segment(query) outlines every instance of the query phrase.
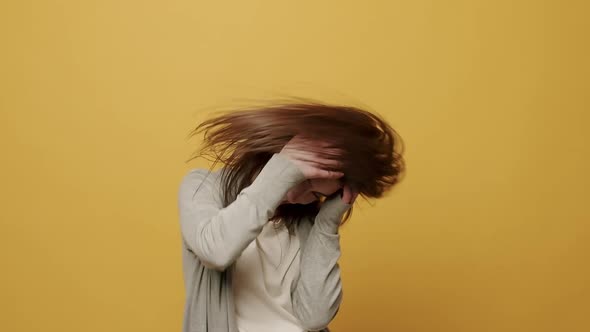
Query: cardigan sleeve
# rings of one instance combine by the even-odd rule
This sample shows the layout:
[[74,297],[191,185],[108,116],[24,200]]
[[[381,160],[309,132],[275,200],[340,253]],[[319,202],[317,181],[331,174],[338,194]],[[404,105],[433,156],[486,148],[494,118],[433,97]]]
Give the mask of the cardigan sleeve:
[[269,220],[289,189],[307,178],[291,160],[276,152],[265,165],[250,186],[246,187],[239,193],[234,201],[226,207],[222,208],[214,197],[218,195],[219,189],[215,187],[219,182],[206,180],[207,170],[195,169],[191,170],[182,178],[178,192],[178,207],[182,237],[188,247],[199,259],[204,266],[220,271],[224,270],[236,260],[244,249],[257,237],[265,224]]
[[320,212],[316,215],[314,223],[301,250],[300,274],[291,293],[294,313],[308,331],[317,331],[325,329],[338,312],[343,296],[340,268],[337,260],[341,257],[340,244],[340,237],[338,230],[343,214],[353,205],[344,203],[338,194],[333,198],[324,202]]

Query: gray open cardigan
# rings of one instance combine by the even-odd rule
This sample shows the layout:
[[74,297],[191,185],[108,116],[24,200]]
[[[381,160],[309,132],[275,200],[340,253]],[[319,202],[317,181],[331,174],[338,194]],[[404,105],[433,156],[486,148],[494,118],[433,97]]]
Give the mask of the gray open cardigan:
[[[249,187],[244,188],[230,205],[222,209],[220,190],[220,170],[211,172],[205,169],[192,169],[182,178],[178,193],[179,216],[182,239],[182,252],[183,272],[186,296],[184,309],[183,332],[237,332],[232,291],[232,270],[237,259],[250,242],[254,240],[271,217],[289,189],[304,180],[305,176],[292,161],[275,152]],[[338,260],[341,254],[338,229],[341,218],[351,205],[344,203],[339,196],[324,202],[320,211],[314,219],[308,218],[299,222],[295,230],[300,242],[300,273],[291,286],[291,295],[294,313],[306,331],[329,331],[328,325],[338,312],[342,298],[342,285]]]

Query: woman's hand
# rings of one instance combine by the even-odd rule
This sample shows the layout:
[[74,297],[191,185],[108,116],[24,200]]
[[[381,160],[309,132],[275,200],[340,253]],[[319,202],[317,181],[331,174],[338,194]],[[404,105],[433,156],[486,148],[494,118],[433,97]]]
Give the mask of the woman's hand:
[[348,184],[345,184],[342,189],[329,196],[327,200],[322,203],[319,211],[315,218],[314,225],[324,233],[333,234],[337,234],[340,226],[342,217],[346,211],[350,209],[355,200],[358,195]]
[[358,192],[354,190],[347,184],[346,183],[343,187],[342,192],[343,190],[342,198],[343,202],[347,204],[353,204],[358,195]]
[[329,148],[329,143],[307,138],[300,135],[296,135],[286,144],[280,152],[280,154],[291,160],[302,172],[308,179],[320,178],[331,179],[337,179],[343,176],[344,172],[335,171],[331,171],[323,168],[319,165],[325,165],[332,166],[335,168],[341,167],[342,163],[338,160],[325,158],[315,153],[310,151],[309,146],[316,146],[322,148],[324,151],[333,153],[334,155],[338,155],[342,153],[342,149],[333,148]]

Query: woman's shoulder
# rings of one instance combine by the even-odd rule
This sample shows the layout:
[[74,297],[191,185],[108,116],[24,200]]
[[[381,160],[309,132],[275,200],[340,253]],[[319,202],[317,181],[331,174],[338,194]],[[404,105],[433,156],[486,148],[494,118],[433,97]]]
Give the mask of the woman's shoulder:
[[220,171],[218,170],[211,170],[204,168],[194,168],[186,171],[181,180],[178,189],[178,198],[180,202],[187,202],[188,206],[192,206],[194,204],[212,204],[220,208],[222,207],[223,196],[219,179]]
[[188,190],[193,190],[199,187],[204,187],[208,189],[217,188],[219,185],[218,181],[220,172],[220,170],[212,170],[204,168],[194,168],[187,170],[181,178],[179,186],[179,190],[183,191]]
[[188,169],[184,174],[182,178],[181,182],[187,180],[194,179],[213,180],[219,176],[222,169],[216,170],[209,169],[205,168],[199,167],[197,168]]

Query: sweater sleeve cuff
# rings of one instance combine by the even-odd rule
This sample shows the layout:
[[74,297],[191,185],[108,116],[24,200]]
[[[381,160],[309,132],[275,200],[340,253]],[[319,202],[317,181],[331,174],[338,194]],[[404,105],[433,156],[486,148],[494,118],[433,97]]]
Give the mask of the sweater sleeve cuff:
[[315,219],[315,223],[321,232],[328,234],[337,234],[339,230],[340,225],[342,218],[345,213],[352,205],[344,202],[341,197],[337,196],[325,202],[324,202],[320,210]]

